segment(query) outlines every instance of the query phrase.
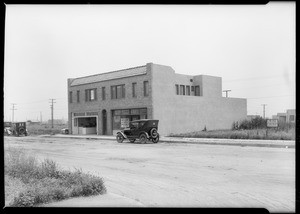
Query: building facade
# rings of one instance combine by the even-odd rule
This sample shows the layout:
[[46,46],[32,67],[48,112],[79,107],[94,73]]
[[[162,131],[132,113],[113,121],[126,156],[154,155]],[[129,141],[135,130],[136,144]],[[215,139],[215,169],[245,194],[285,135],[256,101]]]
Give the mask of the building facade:
[[207,130],[226,129],[230,129],[233,122],[245,119],[247,115],[247,106],[246,99],[222,97],[222,82],[221,77],[217,77],[205,75],[198,75],[194,76],[178,74],[169,66],[150,63],[142,66],[78,78],[68,79],[68,117],[70,134],[86,134],[113,135],[119,130],[127,126],[130,121],[138,119],[159,119],[159,133],[164,136],[171,134],[199,131],[206,127]]
[[295,123],[296,118],[296,114],[295,109],[289,109],[285,112],[287,113],[277,113],[277,115],[273,115],[272,118],[274,119],[278,119],[279,122],[291,123]]

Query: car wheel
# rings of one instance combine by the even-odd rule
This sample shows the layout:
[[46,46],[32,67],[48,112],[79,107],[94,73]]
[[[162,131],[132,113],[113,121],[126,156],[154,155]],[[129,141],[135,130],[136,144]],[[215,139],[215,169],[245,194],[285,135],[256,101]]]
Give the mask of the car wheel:
[[133,143],[135,142],[135,139],[129,139],[130,142]]
[[124,138],[121,134],[117,134],[116,139],[118,143],[122,143],[124,139]]
[[147,139],[147,138],[146,134],[142,133],[139,138],[141,144],[142,142],[142,144],[146,143]]
[[152,128],[150,131],[150,134],[152,138],[156,138],[158,134],[158,133],[156,128]]
[[69,134],[69,131],[67,130],[65,130],[65,134]]
[[19,135],[23,135],[25,133],[25,129],[23,128],[19,128],[18,133]]
[[159,139],[159,135],[158,134],[156,138],[152,138],[152,142],[154,143],[158,143]]

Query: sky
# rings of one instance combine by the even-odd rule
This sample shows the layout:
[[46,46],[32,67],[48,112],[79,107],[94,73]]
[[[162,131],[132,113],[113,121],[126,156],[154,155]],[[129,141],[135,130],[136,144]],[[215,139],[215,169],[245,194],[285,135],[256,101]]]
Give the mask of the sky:
[[271,2],[266,5],[90,5],[15,5],[6,4],[4,72],[4,121],[11,121],[14,111],[14,121],[39,120],[48,121],[51,117],[50,99],[54,99],[54,119],[68,119],[67,102],[67,79],[96,74],[144,65],[149,62],[171,66],[177,73],[191,75],[201,74],[222,77],[222,90],[229,90],[228,97],[247,99],[247,115],[263,115],[263,104],[265,104],[265,116],[270,118],[280,112],[284,112],[288,109],[295,109],[295,66],[296,62],[295,29],[295,2]]

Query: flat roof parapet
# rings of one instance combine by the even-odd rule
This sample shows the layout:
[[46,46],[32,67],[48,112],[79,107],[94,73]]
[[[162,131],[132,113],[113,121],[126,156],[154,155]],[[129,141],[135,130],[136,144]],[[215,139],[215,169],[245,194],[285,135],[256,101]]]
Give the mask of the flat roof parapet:
[[82,77],[72,79],[70,86],[73,86],[86,84],[104,81],[115,79],[140,75],[146,74],[147,73],[147,69],[146,65],[142,66],[141,66],[124,69],[115,71],[109,72],[93,75]]

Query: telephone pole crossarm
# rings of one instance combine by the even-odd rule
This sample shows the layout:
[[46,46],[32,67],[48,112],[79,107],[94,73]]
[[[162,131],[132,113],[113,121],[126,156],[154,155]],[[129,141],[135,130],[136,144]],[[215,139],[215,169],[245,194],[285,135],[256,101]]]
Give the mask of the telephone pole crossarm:
[[232,91],[230,90],[224,90],[222,91],[226,93],[226,97],[228,97],[228,92]]

